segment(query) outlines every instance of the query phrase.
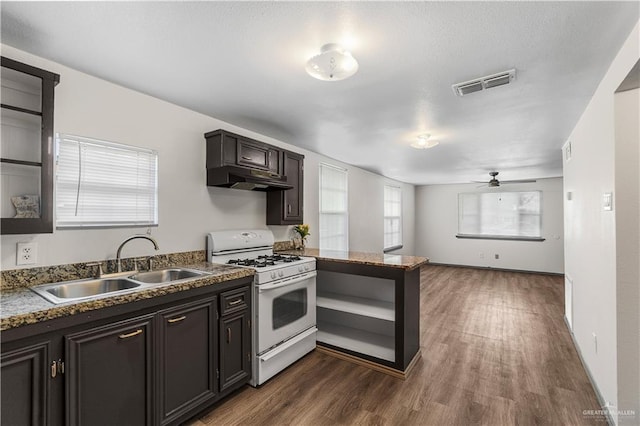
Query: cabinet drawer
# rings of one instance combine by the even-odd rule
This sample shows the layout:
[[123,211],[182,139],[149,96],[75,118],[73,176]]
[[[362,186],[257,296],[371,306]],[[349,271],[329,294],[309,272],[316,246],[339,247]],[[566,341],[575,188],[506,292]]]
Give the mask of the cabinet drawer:
[[221,315],[225,316],[224,315],[242,310],[247,309],[249,305],[251,295],[250,294],[250,287],[243,287],[243,288],[230,291],[222,293],[220,297],[221,309]]

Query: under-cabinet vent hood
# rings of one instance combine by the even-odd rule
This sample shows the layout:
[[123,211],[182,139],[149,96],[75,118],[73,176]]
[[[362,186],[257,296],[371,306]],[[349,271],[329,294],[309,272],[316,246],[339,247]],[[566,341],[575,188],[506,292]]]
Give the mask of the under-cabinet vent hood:
[[463,96],[483,90],[508,84],[515,80],[516,74],[516,69],[512,69],[506,71],[482,77],[476,79],[454,84],[452,88],[455,94],[459,96]]
[[235,166],[225,166],[221,167],[211,168],[207,170],[207,185],[212,186],[225,187],[237,189],[261,191],[276,191],[290,189],[294,187],[286,182],[286,178],[280,175],[264,171]]

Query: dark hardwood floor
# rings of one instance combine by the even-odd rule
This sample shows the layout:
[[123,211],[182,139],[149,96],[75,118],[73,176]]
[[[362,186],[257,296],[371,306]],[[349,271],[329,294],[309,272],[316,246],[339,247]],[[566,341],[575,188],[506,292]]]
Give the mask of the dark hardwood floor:
[[200,418],[191,422],[192,426],[231,424],[254,425],[356,424],[377,425],[555,425],[606,424],[604,417],[590,417],[582,411],[600,409],[596,397],[578,357],[563,319],[563,277],[555,276],[428,265],[421,272],[421,358],[407,380],[402,380],[316,352],[309,354],[257,390],[247,386]]

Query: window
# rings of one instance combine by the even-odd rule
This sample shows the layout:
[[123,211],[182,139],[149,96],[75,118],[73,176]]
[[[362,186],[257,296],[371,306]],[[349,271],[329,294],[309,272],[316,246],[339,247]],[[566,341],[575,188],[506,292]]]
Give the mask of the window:
[[464,238],[485,237],[524,239],[541,239],[541,191],[530,191],[528,192],[459,193],[459,232],[458,237]]
[[347,170],[330,165],[321,163],[319,167],[320,197],[319,202],[320,206],[319,219],[320,223],[319,236],[319,245],[320,249],[336,250],[348,251],[348,199]]
[[57,228],[74,227],[104,227],[147,226],[158,225],[157,185],[157,151],[76,136],[57,134],[56,175],[56,224]]
[[402,247],[402,188],[384,185],[384,251],[388,251]]

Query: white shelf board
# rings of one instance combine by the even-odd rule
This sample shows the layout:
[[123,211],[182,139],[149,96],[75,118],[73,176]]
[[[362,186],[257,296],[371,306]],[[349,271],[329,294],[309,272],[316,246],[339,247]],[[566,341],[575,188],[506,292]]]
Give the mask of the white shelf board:
[[318,307],[340,311],[389,321],[395,321],[395,311],[394,304],[390,302],[358,297],[335,293],[324,292],[317,294],[316,303]]
[[316,337],[317,341],[371,356],[393,362],[395,362],[395,342],[393,337],[329,323],[318,322],[318,331]]

